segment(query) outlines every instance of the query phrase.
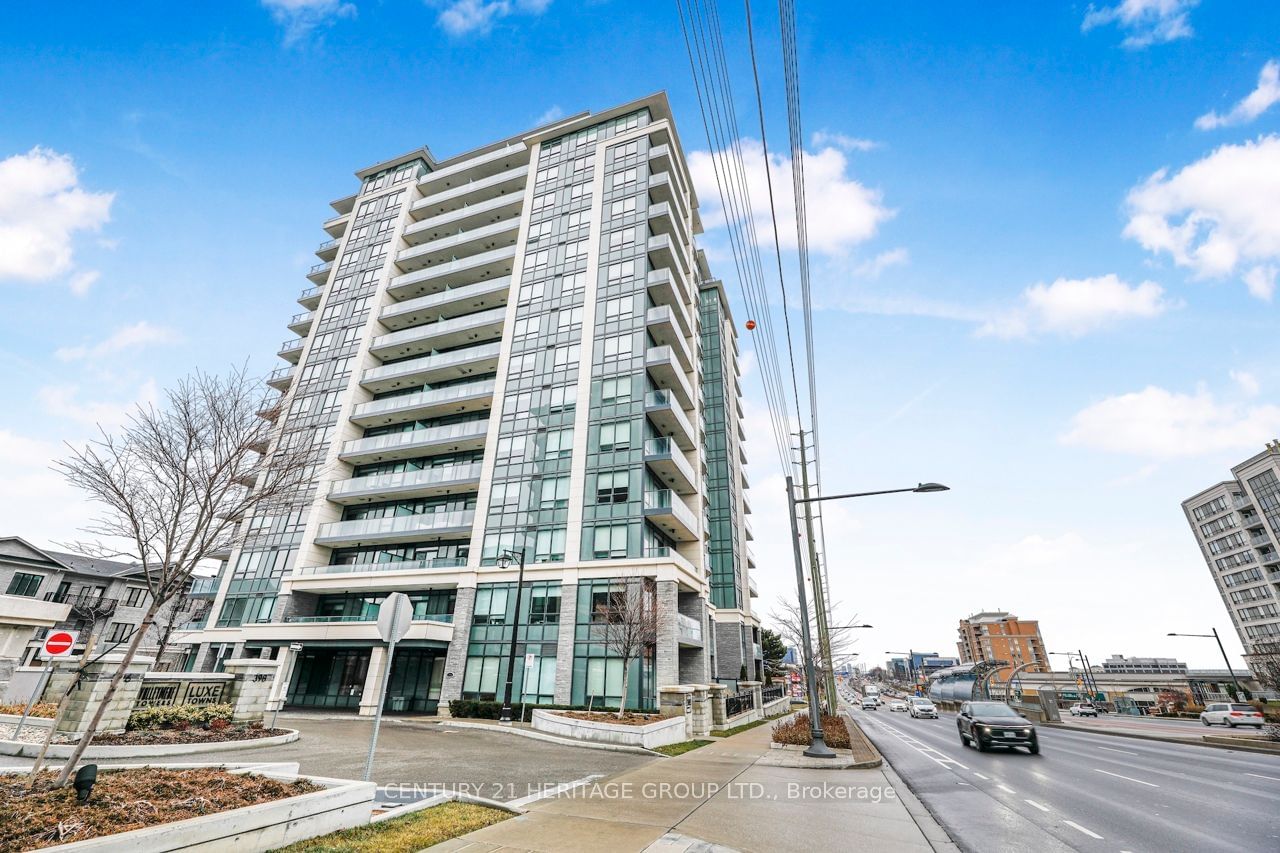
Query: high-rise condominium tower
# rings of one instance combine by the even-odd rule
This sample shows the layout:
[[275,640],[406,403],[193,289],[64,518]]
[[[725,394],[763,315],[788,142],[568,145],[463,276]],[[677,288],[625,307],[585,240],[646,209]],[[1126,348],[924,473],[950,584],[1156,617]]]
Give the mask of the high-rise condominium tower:
[[[242,521],[245,541],[225,556],[207,623],[185,639],[200,644],[188,665],[206,671],[231,655],[282,658],[282,694],[290,705],[374,711],[384,652],[374,622],[379,601],[391,591],[406,592],[414,604],[413,628],[397,648],[386,695],[388,712],[432,712],[452,698],[502,698],[512,631],[517,631],[515,697],[530,702],[615,704],[621,699],[622,661],[600,640],[608,603],[624,585],[643,588],[658,613],[657,643],[631,667],[627,704],[651,708],[662,685],[760,676],[759,621],[753,616],[738,343],[726,296],[694,241],[702,229],[687,165],[665,96],[656,95],[597,114],[583,114],[438,162],[425,147],[361,170],[359,192],[334,202],[317,264],[280,354],[288,363],[269,378],[282,397],[262,414],[277,423],[276,442],[317,442],[316,476],[294,503]],[[524,554],[525,581],[516,613],[519,555]]]

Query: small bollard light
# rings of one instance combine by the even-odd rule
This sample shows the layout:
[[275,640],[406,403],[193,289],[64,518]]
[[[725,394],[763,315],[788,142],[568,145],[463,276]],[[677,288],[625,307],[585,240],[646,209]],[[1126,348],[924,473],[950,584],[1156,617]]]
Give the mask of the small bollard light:
[[96,781],[98,768],[96,764],[89,764],[80,768],[75,775],[73,783],[79,803],[86,803]]

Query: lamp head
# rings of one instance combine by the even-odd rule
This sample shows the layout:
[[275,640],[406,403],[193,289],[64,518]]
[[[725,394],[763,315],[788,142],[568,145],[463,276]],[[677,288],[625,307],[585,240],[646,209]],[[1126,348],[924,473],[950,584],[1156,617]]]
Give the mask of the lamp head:
[[913,491],[917,493],[940,492],[949,490],[948,486],[939,483],[929,482],[929,483],[920,483]]
[[510,555],[507,553],[502,553],[497,559],[496,563],[499,568],[504,570],[510,567],[512,561]]
[[96,781],[98,768],[96,764],[89,764],[81,767],[77,772],[73,781],[73,786],[76,792],[78,802],[83,803],[87,802]]

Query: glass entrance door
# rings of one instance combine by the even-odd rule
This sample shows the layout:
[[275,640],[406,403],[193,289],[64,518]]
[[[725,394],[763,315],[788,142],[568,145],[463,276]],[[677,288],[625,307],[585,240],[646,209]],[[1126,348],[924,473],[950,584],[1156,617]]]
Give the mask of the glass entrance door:
[[437,656],[437,651],[428,649],[397,649],[393,661],[384,706],[384,713],[418,713],[433,714],[437,712],[444,667],[444,658]]

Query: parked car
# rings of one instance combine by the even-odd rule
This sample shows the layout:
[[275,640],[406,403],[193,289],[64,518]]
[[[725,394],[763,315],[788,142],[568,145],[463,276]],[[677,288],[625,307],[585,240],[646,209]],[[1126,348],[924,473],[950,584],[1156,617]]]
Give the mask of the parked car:
[[1069,707],[1069,714],[1072,716],[1087,716],[1098,717],[1098,709],[1090,703],[1076,703]]
[[984,752],[993,747],[1025,747],[1034,755],[1039,753],[1038,739],[1034,725],[1006,703],[990,701],[963,702],[957,721],[958,730],[962,744],[967,745],[971,742],[979,751]]
[[863,696],[861,700],[860,706],[862,710],[875,710],[879,704],[876,696]]
[[938,714],[937,709],[931,701],[925,697],[913,697],[910,701],[909,713],[912,718],[927,718],[938,719]]
[[1252,706],[1247,704],[1229,703],[1213,703],[1206,706],[1205,710],[1200,713],[1200,720],[1206,726],[1221,724],[1232,728],[1242,725],[1249,725],[1261,728],[1264,723],[1264,716]]
[[894,699],[896,700],[891,701],[889,705],[889,710],[892,712],[906,712],[908,709],[907,703],[901,700]]

